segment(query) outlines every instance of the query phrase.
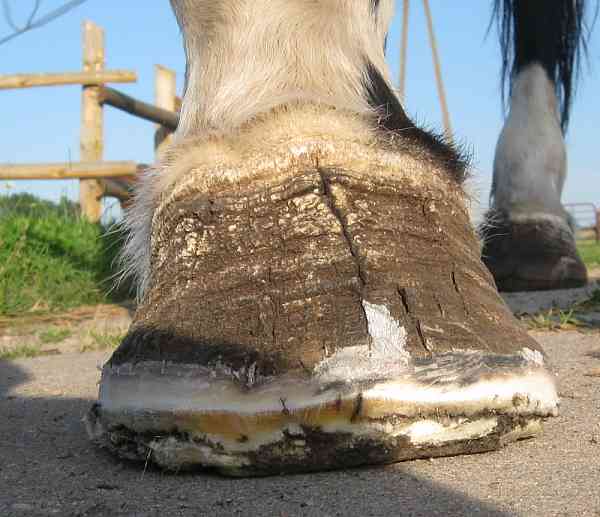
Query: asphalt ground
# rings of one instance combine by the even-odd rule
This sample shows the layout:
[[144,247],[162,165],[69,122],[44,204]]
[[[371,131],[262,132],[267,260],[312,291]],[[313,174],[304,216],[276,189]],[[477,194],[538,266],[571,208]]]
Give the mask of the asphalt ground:
[[118,460],[89,443],[81,418],[97,395],[100,367],[111,352],[68,353],[13,361],[0,361],[0,515],[161,516],[231,515],[266,516],[498,515],[549,516],[559,515],[600,516],[600,332],[593,330],[584,333],[575,331],[533,333],[545,347],[558,377],[561,400],[560,416],[547,422],[542,436],[512,444],[500,451],[477,455],[413,461],[386,466],[314,474],[231,480],[208,471],[177,475]]

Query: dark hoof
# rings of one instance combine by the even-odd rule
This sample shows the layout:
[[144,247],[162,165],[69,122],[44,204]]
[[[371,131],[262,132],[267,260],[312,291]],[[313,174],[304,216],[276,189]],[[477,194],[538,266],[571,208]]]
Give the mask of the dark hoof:
[[587,270],[577,251],[572,230],[561,217],[554,215],[539,215],[529,218],[521,217],[515,218],[496,212],[486,215],[486,221],[482,228],[481,232],[484,243],[482,254],[483,261],[492,274],[499,290],[507,292],[566,289],[581,287],[587,283]]
[[470,224],[461,188],[451,176],[406,149],[394,150],[369,136],[356,141],[310,135],[310,143],[267,141],[272,131],[262,131],[248,141],[261,141],[258,148],[239,146],[234,142],[212,143],[208,153],[202,141],[181,153],[180,181],[161,195],[153,214],[148,288],[138,308],[132,329],[103,370],[98,404],[88,416],[88,432],[97,443],[124,457],[153,462],[170,470],[211,466],[231,476],[319,470],[492,450],[517,439],[538,434],[542,420],[557,413],[555,381],[546,368],[542,352],[505,307],[479,257],[479,244]]

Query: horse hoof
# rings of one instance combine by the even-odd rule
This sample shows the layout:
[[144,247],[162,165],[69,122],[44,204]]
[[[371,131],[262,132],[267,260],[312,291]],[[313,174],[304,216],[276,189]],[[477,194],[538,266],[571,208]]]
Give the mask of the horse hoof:
[[483,260],[493,275],[499,290],[507,292],[564,289],[583,287],[587,282],[587,270],[577,251],[573,232],[563,217],[550,214],[537,214],[533,216],[509,214],[494,211],[486,216],[488,222],[483,225],[482,234],[484,244],[482,252]]
[[[446,170],[423,158],[423,152],[366,131],[338,131],[336,124],[327,122],[319,132],[283,141],[275,128],[242,135],[243,142],[186,143],[186,150],[173,149],[169,168],[150,180],[164,182],[152,214],[151,245],[147,287],[128,335],[103,369],[98,401],[87,416],[88,431],[93,440],[121,456],[177,470],[211,466],[228,475],[238,476],[321,470],[492,450],[509,442],[537,434],[544,419],[557,413],[557,395],[553,377],[546,369],[543,352],[514,319],[498,295],[490,275],[479,259],[479,243],[470,225],[462,189]],[[294,127],[295,119],[290,113],[282,127]],[[309,123],[298,123],[297,134]]]

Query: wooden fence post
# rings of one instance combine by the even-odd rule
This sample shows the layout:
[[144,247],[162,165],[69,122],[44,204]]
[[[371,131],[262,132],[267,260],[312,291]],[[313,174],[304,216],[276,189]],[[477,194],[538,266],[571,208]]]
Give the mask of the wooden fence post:
[[[100,88],[98,86],[84,85],[82,91],[82,105],[80,145],[80,161],[85,162],[94,162],[102,160],[103,150],[103,109],[99,99]],[[84,21],[83,26],[83,68],[84,72],[100,71],[104,69],[105,60],[104,51],[104,30],[90,21]],[[82,214],[93,223],[100,220],[102,208],[101,199],[103,192],[102,184],[97,179],[81,179],[80,184],[80,203]]]
[[[176,100],[176,73],[170,69],[160,65],[155,65],[155,105],[160,108],[173,112],[177,111]],[[155,134],[155,156],[158,157],[163,149],[167,147],[171,140],[171,130],[163,126],[158,125]]]
[[407,54],[408,42],[409,18],[410,6],[409,0],[404,0],[403,3],[402,26],[399,71],[399,78],[398,93],[402,104],[405,110],[406,95],[405,93],[406,73]]
[[426,18],[430,45],[431,48],[439,100],[441,108],[444,128],[444,133],[448,142],[452,142],[453,138],[449,112],[446,97],[442,76],[441,67],[434,30],[429,0],[423,0],[423,4]]

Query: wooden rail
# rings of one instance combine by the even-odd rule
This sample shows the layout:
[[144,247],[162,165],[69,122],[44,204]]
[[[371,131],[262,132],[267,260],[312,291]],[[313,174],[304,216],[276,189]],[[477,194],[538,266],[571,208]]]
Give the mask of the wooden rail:
[[155,67],[155,105],[143,102],[107,86],[107,83],[129,83],[138,81],[136,73],[128,70],[105,70],[104,30],[88,20],[83,25],[83,47],[82,72],[0,75],[0,89],[71,85],[77,84],[82,86],[80,145],[80,161],[75,163],[0,164],[0,180],[41,179],[79,179],[79,200],[82,214],[90,221],[99,221],[102,213],[102,197],[109,196],[118,198],[124,207],[131,202],[133,186],[139,171],[148,167],[131,161],[103,161],[104,139],[104,105],[109,105],[125,112],[157,124],[155,135],[155,152],[157,156],[170,142],[172,133],[178,127],[181,99],[176,96],[176,77],[174,71],[159,65]]
[[0,164],[0,180],[45,179],[94,179],[116,177],[134,175],[138,172],[138,166],[136,162],[130,161],[98,161],[96,162],[54,163],[42,164],[38,163],[34,164]]
[[157,123],[173,131],[177,128],[179,117],[178,113],[157,107],[157,106],[138,100],[110,87],[100,87],[99,96],[99,100],[100,104],[107,104],[118,109],[149,121]]
[[105,83],[131,83],[137,81],[137,75],[134,71],[120,70],[105,71],[74,72],[66,73],[28,74],[4,75],[0,75],[0,90],[5,89],[17,89],[37,87],[68,85],[101,85]]

